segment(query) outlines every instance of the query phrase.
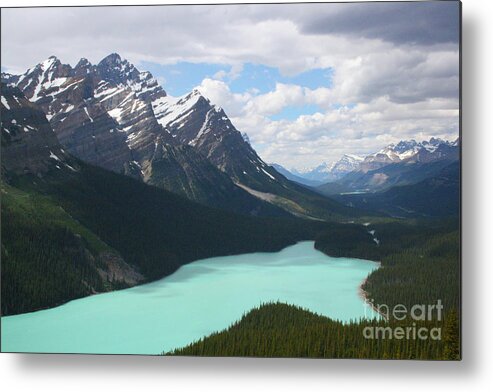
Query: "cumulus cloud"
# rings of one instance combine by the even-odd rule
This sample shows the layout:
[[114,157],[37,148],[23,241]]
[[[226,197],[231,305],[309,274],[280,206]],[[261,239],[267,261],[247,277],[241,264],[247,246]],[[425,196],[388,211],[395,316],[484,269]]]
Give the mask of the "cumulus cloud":
[[[181,61],[224,65],[225,69],[203,80],[198,88],[215,103],[223,107],[239,130],[246,131],[264,159],[290,166],[311,165],[336,159],[343,153],[366,153],[381,148],[384,144],[406,138],[420,139],[435,136],[455,138],[458,132],[459,82],[459,10],[457,2],[389,3],[187,6],[3,9],[1,16],[1,37],[2,70],[18,73],[54,54],[64,62],[75,64],[81,56],[95,63],[111,52],[117,52],[137,65],[147,62],[162,64],[175,64]],[[247,62],[277,68],[283,76],[293,76],[309,70],[330,68],[333,72],[331,86],[311,89],[297,84],[277,83],[272,90],[262,93],[253,88],[233,92],[229,85],[245,71],[243,67]],[[316,105],[316,112],[302,115],[292,121],[271,119],[286,108]],[[18,29],[19,21],[24,21],[22,28]]]
[[[362,102],[351,105],[335,105],[334,91],[326,88],[310,89],[294,85],[277,84],[275,90],[262,94],[253,95],[249,93],[240,94],[231,92],[227,84],[221,81],[205,79],[198,89],[212,101],[223,107],[238,129],[247,132],[254,145],[261,147],[260,152],[263,158],[270,162],[279,162],[289,167],[313,166],[323,161],[332,161],[338,159],[344,153],[364,154],[378,150],[387,144],[410,138],[421,140],[428,139],[433,136],[448,139],[455,139],[458,134],[458,126],[459,112],[456,98],[429,98],[410,103],[395,102],[388,96],[379,96],[367,102]],[[293,121],[283,120],[273,120],[269,117],[287,107],[295,105],[299,106],[314,103],[323,109],[311,115],[302,115]]]

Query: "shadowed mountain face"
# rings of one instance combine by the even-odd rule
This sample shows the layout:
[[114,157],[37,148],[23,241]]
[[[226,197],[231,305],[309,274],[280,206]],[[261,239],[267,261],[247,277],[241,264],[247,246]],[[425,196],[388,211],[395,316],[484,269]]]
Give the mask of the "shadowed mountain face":
[[153,156],[142,168],[144,181],[148,184],[167,189],[173,189],[177,193],[191,199],[213,207],[258,216],[286,216],[291,215],[282,209],[254,197],[233,183],[227,174],[217,169],[209,160],[205,158],[192,147],[188,145],[174,147],[164,143],[157,147]]
[[354,194],[340,195],[335,198],[340,201],[348,205],[363,209],[384,213],[394,216],[401,217],[431,216],[435,217],[444,216],[457,216],[460,212],[460,167],[459,160],[446,165],[434,175],[411,185],[395,186],[387,190],[382,192],[363,194]]
[[334,195],[346,193],[365,193],[383,191],[394,186],[411,185],[436,175],[444,168],[456,160],[452,159],[444,159],[425,163],[421,162],[405,162],[390,164],[377,169],[366,172],[359,171],[350,173],[338,181],[319,186],[317,190],[326,195]]
[[1,112],[2,128],[1,137],[2,159],[2,173],[20,174],[29,173],[44,173],[52,167],[66,164],[66,155],[59,143],[43,111],[34,104],[27,100],[18,88],[8,87],[2,83],[1,88]]
[[53,56],[18,76],[3,74],[2,79],[11,86],[19,87],[30,101],[40,107],[46,115],[59,141],[67,151],[84,161],[171,191],[207,205],[253,215],[284,215],[288,213],[313,218],[329,219],[354,214],[352,210],[291,182],[263,161],[241,133],[234,127],[225,112],[195,90],[180,98],[169,97],[149,72],[142,72],[117,54],[111,54],[94,66],[82,58],[75,67],[63,64]]

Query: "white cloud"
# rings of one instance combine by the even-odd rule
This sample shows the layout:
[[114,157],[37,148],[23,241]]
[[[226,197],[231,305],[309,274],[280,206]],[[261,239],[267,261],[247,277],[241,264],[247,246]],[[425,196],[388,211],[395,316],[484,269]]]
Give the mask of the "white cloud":
[[232,81],[238,78],[243,70],[243,64],[233,64],[230,70],[229,71],[221,70],[217,72],[214,76],[214,79]]
[[[265,94],[253,95],[248,93],[240,94],[232,93],[225,82],[205,78],[198,89],[214,102],[223,107],[239,130],[247,132],[254,146],[261,146],[261,155],[267,161],[280,163],[290,167],[314,166],[322,161],[336,160],[344,153],[364,154],[378,150],[386,144],[408,138],[423,140],[435,136],[454,140],[458,133],[458,108],[456,98],[432,98],[412,103],[401,103],[392,101],[388,96],[377,97],[368,102],[363,102],[350,106],[334,107],[334,97],[337,92],[337,84],[332,91],[326,88],[310,89],[294,85],[277,84],[275,89]],[[323,110],[311,115],[303,115],[292,121],[283,120],[273,121],[268,117],[290,106],[309,104],[317,103]]]
[[[83,56],[95,63],[110,52],[117,52],[138,65],[145,61],[163,64],[173,64],[180,61],[225,64],[231,66],[202,81],[199,89],[215,103],[223,107],[239,130],[247,132],[265,159],[289,166],[313,165],[325,160],[335,160],[344,152],[363,153],[378,149],[387,143],[410,137],[420,139],[432,136],[455,138],[458,132],[459,59],[458,44],[447,39],[450,35],[439,31],[445,24],[429,25],[430,21],[437,20],[427,9],[422,19],[429,24],[417,26],[405,20],[395,20],[401,13],[392,10],[393,19],[385,25],[390,14],[377,12],[381,17],[376,25],[353,15],[365,15],[368,10],[356,4],[296,4],[292,5],[252,5],[136,7],[60,8],[2,9],[2,68],[19,72],[54,54],[63,61],[74,64]],[[243,64],[248,62],[278,68],[283,75],[293,75],[316,68],[330,68],[334,71],[331,88],[310,89],[299,85],[278,83],[273,90],[263,94],[253,88],[241,93],[233,93],[227,85],[243,72]],[[292,121],[274,121],[269,118],[288,107],[316,104],[320,113],[302,116]],[[421,33],[416,43],[406,38],[411,28]],[[19,21],[25,21],[22,29],[17,28]],[[332,20],[334,24],[328,25],[323,20]]]

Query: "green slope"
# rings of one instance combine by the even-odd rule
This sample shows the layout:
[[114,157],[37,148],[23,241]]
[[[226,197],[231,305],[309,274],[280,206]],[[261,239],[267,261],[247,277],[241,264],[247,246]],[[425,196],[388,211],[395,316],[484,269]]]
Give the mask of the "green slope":
[[[317,238],[315,248],[331,256],[346,256],[381,261],[381,267],[370,275],[363,288],[376,303],[390,305],[403,304],[407,306],[423,303],[431,304],[440,299],[447,309],[459,308],[460,296],[460,241],[458,219],[442,220],[434,220],[404,221],[400,223],[377,223],[369,225],[362,230],[361,226],[347,227],[343,234],[336,233],[332,228],[326,231]],[[378,246],[368,232],[374,231],[375,237],[380,241]]]
[[124,282],[110,282],[104,279],[102,274],[97,270],[108,270],[105,261],[109,258],[118,259],[118,254],[89,230],[80,224],[49,198],[30,192],[24,192],[2,183],[2,243],[1,247],[2,265],[2,315],[24,312],[57,305],[69,299],[76,298],[122,286]]

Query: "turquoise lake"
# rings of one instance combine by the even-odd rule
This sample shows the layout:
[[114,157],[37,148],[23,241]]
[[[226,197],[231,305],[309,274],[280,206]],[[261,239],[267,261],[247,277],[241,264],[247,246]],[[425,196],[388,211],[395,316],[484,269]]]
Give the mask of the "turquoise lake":
[[364,317],[371,318],[378,316],[363,301],[359,294],[359,286],[371,271],[379,267],[379,263],[357,259],[329,257],[314,249],[314,242],[306,240],[275,253],[256,253],[199,260],[182,267],[172,275],[155,282],[115,292],[100,294],[72,301],[56,308],[1,318],[1,334],[2,352],[102,353],[109,354],[156,354],[186,345],[210,333],[226,328],[253,307],[269,301],[278,301],[298,305],[320,314],[343,321]]

